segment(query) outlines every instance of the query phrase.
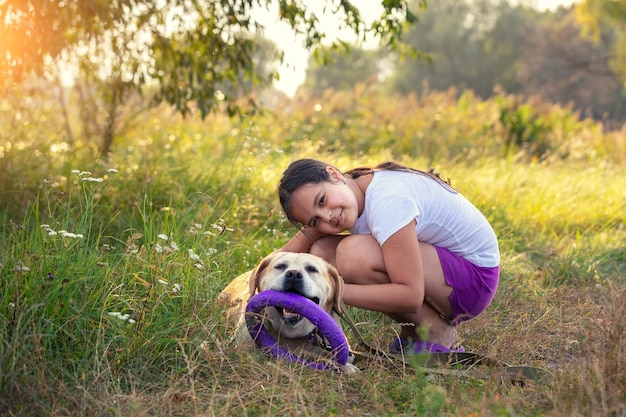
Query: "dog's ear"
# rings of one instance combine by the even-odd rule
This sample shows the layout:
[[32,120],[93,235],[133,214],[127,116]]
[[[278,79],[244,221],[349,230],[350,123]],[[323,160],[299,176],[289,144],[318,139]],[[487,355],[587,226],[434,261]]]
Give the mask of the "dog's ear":
[[336,268],[329,264],[328,265],[328,273],[335,288],[334,294],[333,305],[333,309],[337,314],[342,315],[342,302],[344,290],[344,281],[342,277],[336,269]]
[[257,267],[253,270],[249,280],[249,293],[250,297],[255,295],[259,286],[261,277],[263,276],[265,270],[269,265],[273,259],[277,256],[277,253],[272,253],[263,259]]

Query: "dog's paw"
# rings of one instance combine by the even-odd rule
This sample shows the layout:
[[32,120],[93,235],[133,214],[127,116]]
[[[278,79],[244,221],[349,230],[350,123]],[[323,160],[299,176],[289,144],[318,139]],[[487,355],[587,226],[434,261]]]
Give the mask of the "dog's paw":
[[341,370],[343,373],[350,374],[360,372],[360,369],[351,363],[349,362],[341,368]]

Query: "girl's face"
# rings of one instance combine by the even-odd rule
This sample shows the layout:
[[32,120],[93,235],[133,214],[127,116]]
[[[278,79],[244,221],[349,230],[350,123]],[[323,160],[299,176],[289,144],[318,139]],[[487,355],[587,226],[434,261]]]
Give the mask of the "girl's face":
[[292,217],[303,225],[317,230],[325,234],[334,234],[342,232],[354,226],[359,214],[356,195],[346,183],[343,175],[332,167],[327,167],[331,180],[316,184],[304,184],[293,192],[290,205]]

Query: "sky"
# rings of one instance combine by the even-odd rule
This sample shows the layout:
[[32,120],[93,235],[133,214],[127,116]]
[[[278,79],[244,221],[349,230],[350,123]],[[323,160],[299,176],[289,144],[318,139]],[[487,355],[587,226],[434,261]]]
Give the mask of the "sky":
[[[276,43],[284,52],[284,63],[279,69],[280,79],[274,83],[275,88],[282,91],[289,96],[293,96],[299,85],[303,83],[310,53],[301,46],[302,40],[294,37],[293,33],[287,24],[278,22],[276,17],[277,13],[275,10],[263,11],[258,12],[257,18],[265,27],[264,35]],[[367,4],[367,7],[359,7],[364,21],[369,22],[380,16],[380,5],[374,6],[377,2],[370,0],[352,0],[358,8],[361,4]],[[310,0],[306,7],[312,9],[318,16],[324,16],[320,18],[328,28],[336,28],[337,24],[330,13],[324,13],[323,8],[326,1]],[[539,10],[553,10],[562,5],[568,6],[578,1],[576,0],[525,0],[526,3],[534,3]],[[328,38],[341,36],[341,32],[330,29],[327,33]],[[346,33],[342,38],[349,40]]]

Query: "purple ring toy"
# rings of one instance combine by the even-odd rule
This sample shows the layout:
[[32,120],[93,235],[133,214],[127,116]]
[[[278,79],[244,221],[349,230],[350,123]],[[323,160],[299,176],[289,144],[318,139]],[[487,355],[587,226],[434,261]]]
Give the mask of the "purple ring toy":
[[307,318],[326,338],[331,348],[331,355],[334,362],[341,366],[347,365],[349,353],[348,342],[339,324],[326,312],[314,302],[299,294],[267,290],[256,294],[248,302],[246,309],[246,322],[249,333],[258,347],[268,350],[273,357],[279,357],[294,362],[302,363],[314,369],[322,370],[331,369],[337,369],[332,364],[325,362],[313,362],[296,356],[278,344],[263,324],[259,313],[267,306],[277,306],[290,310]]

